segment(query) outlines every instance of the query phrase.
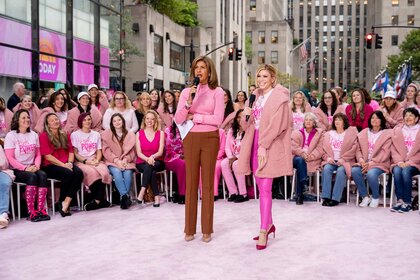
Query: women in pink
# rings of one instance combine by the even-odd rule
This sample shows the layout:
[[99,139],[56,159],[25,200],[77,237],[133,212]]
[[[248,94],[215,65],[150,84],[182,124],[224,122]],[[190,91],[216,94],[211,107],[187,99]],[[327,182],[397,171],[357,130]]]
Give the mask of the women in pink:
[[105,112],[109,107],[109,103],[108,100],[107,95],[104,91],[100,90],[96,84],[90,84],[88,87],[87,91],[90,95],[91,105],[96,107],[103,116]]
[[102,125],[103,129],[110,129],[110,120],[113,114],[119,113],[125,118],[126,126],[127,130],[131,131],[135,133],[139,130],[139,126],[134,110],[131,105],[130,101],[125,93],[121,91],[116,91],[111,101],[110,106],[106,111],[103,116]]
[[414,106],[416,105],[416,101],[415,98],[416,94],[419,90],[418,86],[414,83],[411,83],[407,86],[405,99],[401,102],[401,104],[403,107],[405,109],[409,107]]
[[344,109],[343,105],[339,105],[335,92],[333,90],[329,90],[324,92],[321,98],[321,100],[318,106],[314,112],[317,117],[318,121],[318,127],[326,131],[331,129],[333,117],[336,113],[343,113]]
[[167,90],[164,92],[164,96],[163,101],[158,108],[157,111],[162,121],[162,128],[160,128],[164,131],[166,127],[171,127],[175,113],[177,108],[177,104],[175,98],[175,94],[171,91]]
[[32,97],[29,95],[25,95],[21,97],[21,102],[16,105],[13,109],[13,113],[21,109],[24,109],[28,111],[30,115],[31,123],[31,129],[33,130],[35,127],[37,123],[38,119],[40,115],[40,111],[37,105],[33,102],[32,101]]
[[385,93],[383,98],[382,101],[380,109],[383,113],[384,116],[386,120],[386,127],[389,128],[393,128],[398,125],[403,123],[403,114],[404,108],[402,105],[398,103],[396,99],[396,95],[395,91],[391,90],[390,90]]
[[304,123],[304,114],[308,112],[312,112],[311,106],[310,105],[306,97],[302,91],[298,91],[293,94],[292,99],[290,102],[290,108],[292,112],[292,129],[294,130],[298,130],[302,128]]
[[363,129],[368,128],[368,121],[373,111],[372,107],[365,103],[365,98],[363,93],[363,89],[358,88],[353,91],[351,97],[351,103],[345,108],[346,115],[349,121],[350,126],[355,126],[359,132]]
[[241,153],[239,158],[238,169],[240,174],[251,174],[251,165],[260,193],[260,214],[261,218],[260,231],[256,248],[259,250],[266,248],[268,234],[276,230],[272,220],[272,195],[271,191],[273,178],[292,174],[291,134],[289,100],[289,93],[287,89],[277,83],[277,71],[272,65],[263,65],[257,70],[256,77],[258,89],[254,91],[256,98],[252,109],[245,105],[244,114],[241,123],[245,131],[245,135],[241,143]]
[[2,144],[6,135],[10,130],[11,121],[13,116],[13,114],[8,108],[7,110],[6,104],[3,98],[1,96],[0,99],[0,144]]

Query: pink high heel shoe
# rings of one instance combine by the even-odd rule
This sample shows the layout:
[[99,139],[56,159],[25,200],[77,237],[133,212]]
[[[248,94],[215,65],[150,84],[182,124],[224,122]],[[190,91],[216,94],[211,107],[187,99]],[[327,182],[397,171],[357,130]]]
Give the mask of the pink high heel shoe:
[[[275,238],[275,234],[276,228],[274,224],[273,223],[267,232],[267,238],[269,237],[270,233],[273,233],[273,238]],[[259,236],[257,236],[252,239],[254,240],[259,240]]]

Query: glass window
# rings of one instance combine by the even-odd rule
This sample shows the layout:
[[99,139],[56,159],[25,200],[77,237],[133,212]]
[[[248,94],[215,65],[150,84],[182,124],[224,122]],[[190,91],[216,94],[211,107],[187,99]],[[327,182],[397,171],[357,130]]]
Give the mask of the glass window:
[[57,31],[61,33],[66,33],[66,1],[62,0],[40,0],[39,10],[40,16],[39,21],[41,27],[45,27],[52,30]]
[[171,42],[170,47],[170,68],[175,69],[180,71],[184,71],[184,64],[185,58],[184,53],[185,55],[184,49],[183,47],[175,43]]
[[399,0],[392,0],[392,6],[399,6]]
[[408,15],[407,18],[407,25],[411,25],[412,26],[414,25],[415,17],[414,15]]
[[278,43],[278,31],[271,31],[271,43]]
[[259,51],[258,54],[258,64],[265,64],[265,51]]
[[31,1],[23,0],[4,0],[4,12],[1,12],[8,16],[14,18],[27,22],[31,22]]
[[278,64],[278,51],[271,51],[271,64]]
[[119,55],[118,53],[122,47],[120,43],[120,15],[113,11],[103,7],[100,7],[100,34],[101,56],[101,60],[100,58],[101,65],[105,65],[109,66],[109,59],[111,53],[111,60],[119,60]]
[[120,11],[120,6],[121,0],[101,0],[100,2],[101,4],[106,6],[118,12]]
[[392,35],[391,38],[391,45],[394,46],[398,46],[398,35]]
[[249,7],[251,11],[256,11],[256,0],[250,0],[249,3]]
[[258,34],[259,34],[258,37],[258,41],[260,44],[264,44],[265,42],[265,31],[259,31]]
[[73,5],[73,36],[90,42],[94,42],[94,17],[93,10],[94,4],[87,0],[74,0]]
[[391,18],[392,25],[398,25],[398,15],[393,15]]
[[408,0],[407,4],[409,5],[407,6],[415,6],[415,0]]
[[163,65],[163,37],[158,35],[154,35],[154,63],[159,65]]

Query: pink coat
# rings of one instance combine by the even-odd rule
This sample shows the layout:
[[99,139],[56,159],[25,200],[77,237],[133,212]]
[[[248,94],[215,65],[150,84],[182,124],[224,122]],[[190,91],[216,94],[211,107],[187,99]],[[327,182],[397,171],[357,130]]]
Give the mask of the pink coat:
[[[38,120],[41,113],[40,109],[38,107],[35,103],[32,103],[32,106],[30,110],[31,118],[31,129],[34,130]],[[19,110],[22,109],[22,103],[18,103],[13,109],[13,113],[14,113]]]
[[8,134],[6,133],[10,132],[11,127],[11,123],[13,116],[13,114],[9,109],[5,108],[4,112],[4,116],[6,124],[6,128],[5,133]]
[[131,131],[129,131],[124,140],[123,149],[120,145],[115,138],[112,137],[112,132],[109,128],[101,134],[102,142],[102,149],[103,157],[104,161],[107,166],[113,166],[118,167],[114,162],[115,159],[122,160],[126,160],[127,164],[127,169],[136,169],[135,164],[136,157],[135,146],[136,139],[135,138],[135,134]]
[[174,115],[175,114],[165,113],[164,110],[162,103],[158,108],[157,111],[161,119],[161,130],[164,131],[166,127],[171,127],[173,121]]
[[[358,132],[356,127],[349,127],[346,131],[342,145],[340,158],[337,162],[344,166],[346,173],[349,179],[351,176],[351,167],[354,165],[357,146],[357,140]],[[329,133],[325,133],[323,139],[323,144],[322,144],[324,151],[323,160],[321,164],[323,166],[327,164],[327,158],[334,158],[334,154],[330,142],[330,138]]]
[[404,142],[404,138],[402,130],[403,125],[399,125],[393,129],[392,141],[393,145],[391,147],[392,162],[391,169],[399,163],[403,162],[407,163],[411,166],[413,166],[420,170],[420,135],[419,131],[416,135],[415,143],[409,154]]
[[[376,142],[374,148],[372,152],[372,157],[369,163],[368,170],[371,170],[373,168],[379,168],[383,170],[387,173],[389,173],[391,162],[391,147],[392,143],[391,139],[392,135],[392,129],[384,129]],[[358,146],[356,152],[356,158],[357,164],[355,165],[360,165],[362,158],[364,162],[368,162],[368,135],[369,127],[361,131],[358,135]]]
[[99,108],[95,105],[94,104],[91,106],[94,106],[100,111],[101,115],[104,115],[105,111],[109,108],[109,104],[108,100],[106,96],[106,94],[98,94],[99,98]]
[[[309,157],[307,163],[307,170],[312,173],[320,169],[323,152],[322,141],[323,130],[317,127],[316,132],[309,145],[307,153]],[[292,143],[292,154],[295,156],[302,156],[304,152],[302,149],[303,141],[304,141],[302,133],[300,130],[294,130],[291,135]]]
[[9,168],[9,164],[8,162],[2,146],[0,144],[0,172],[3,172],[7,174],[13,181],[15,178],[13,171],[10,169]]
[[[291,134],[290,119],[291,115],[289,107],[289,91],[284,87],[280,85],[276,85],[273,90],[270,96],[266,102],[262,113],[259,130],[258,147],[266,149],[267,157],[267,162],[264,166],[259,166],[256,172],[256,176],[264,178],[272,178],[292,175],[293,171],[291,145]],[[247,175],[251,173],[251,155],[254,138],[255,128],[255,122],[252,113],[247,123],[244,115],[241,122],[245,131],[245,135],[241,143],[241,151],[238,163],[238,173]],[[260,95],[262,90],[258,89],[254,91],[257,100]],[[248,106],[248,100],[245,106]]]
[[[390,113],[388,118],[386,118],[386,124],[387,128],[393,128],[398,125],[403,123],[403,115],[404,107],[400,104],[397,103],[397,105],[395,109]],[[385,107],[381,106],[381,110],[383,111],[387,111]]]
[[233,111],[235,112],[230,113],[224,120],[220,127],[222,129],[227,133],[228,131],[231,127],[234,119],[237,112],[238,111]]
[[55,113],[54,109],[50,107],[46,107],[40,111],[40,115],[36,124],[33,130],[39,134],[41,134],[44,130],[44,124],[46,116],[50,113]]
[[[70,134],[75,131],[79,129],[77,122],[78,122],[78,118],[80,114],[80,111],[78,107],[74,107],[68,112],[68,116],[67,121],[63,130]],[[90,115],[91,113],[92,120],[92,124],[91,126],[92,130],[100,132],[102,131],[102,115],[96,106],[91,106]]]
[[[314,110],[314,114],[317,116],[318,120],[317,127],[321,128],[322,130],[326,131],[331,129],[331,126],[328,121],[328,116],[323,112],[319,106],[315,109]],[[333,115],[337,114],[338,113],[345,113],[345,107],[342,105],[338,105],[338,106],[334,114]]]

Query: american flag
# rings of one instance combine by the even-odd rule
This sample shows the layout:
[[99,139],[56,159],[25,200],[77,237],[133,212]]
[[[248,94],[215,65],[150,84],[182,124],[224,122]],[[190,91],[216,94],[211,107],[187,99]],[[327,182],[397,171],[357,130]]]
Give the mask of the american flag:
[[314,58],[310,63],[309,67],[310,73],[313,73],[315,69],[315,67]]
[[308,51],[309,45],[309,41],[308,41],[304,43],[303,43],[301,47],[300,48],[301,61],[302,61],[308,58]]

